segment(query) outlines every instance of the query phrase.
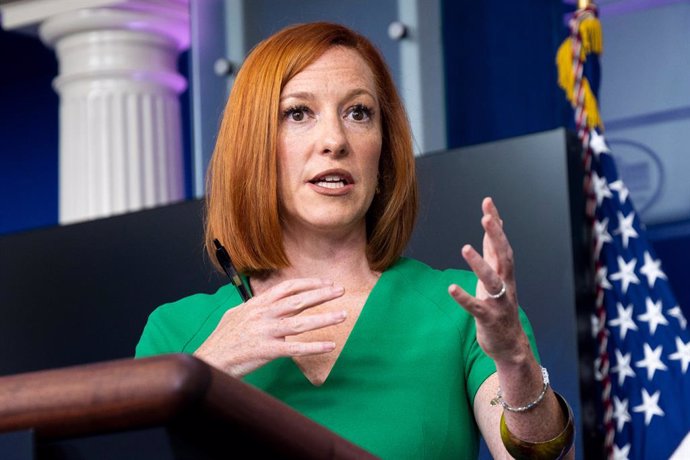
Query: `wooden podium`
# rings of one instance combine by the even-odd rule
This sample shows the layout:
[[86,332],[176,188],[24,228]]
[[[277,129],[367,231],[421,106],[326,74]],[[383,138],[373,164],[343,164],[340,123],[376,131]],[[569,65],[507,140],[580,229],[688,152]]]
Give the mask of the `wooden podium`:
[[254,387],[224,373],[190,355],[172,354],[142,359],[124,359],[0,377],[0,458],[7,459],[180,459],[279,458],[308,459],[372,459],[376,457],[294,410],[280,401]]

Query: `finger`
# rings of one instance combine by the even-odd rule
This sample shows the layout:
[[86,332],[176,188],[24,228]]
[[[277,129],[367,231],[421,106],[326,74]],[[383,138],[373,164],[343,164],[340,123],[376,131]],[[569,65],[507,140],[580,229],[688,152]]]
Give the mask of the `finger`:
[[275,310],[275,316],[291,316],[296,315],[307,309],[324,303],[344,295],[344,290],[343,286],[330,285],[293,294],[278,301]]
[[499,217],[491,214],[485,214],[481,220],[481,224],[490,239],[493,246],[498,250],[509,245],[507,237],[503,228],[503,224]]
[[271,303],[295,294],[306,291],[334,285],[333,281],[319,278],[297,278],[281,282],[267,290],[262,296],[264,297],[264,302]]
[[456,284],[451,284],[448,288],[448,292],[459,305],[475,318],[480,319],[485,315],[485,309],[481,302],[476,298],[468,293],[463,288]]
[[497,220],[502,227],[503,222],[500,216],[498,210],[494,203],[493,198],[489,197],[485,197],[482,202],[482,210],[484,215],[489,215],[497,219]]
[[464,245],[461,251],[463,257],[484,287],[487,292],[496,293],[502,289],[504,280],[499,275],[496,270],[484,260],[471,245]]
[[513,250],[504,231],[502,226],[495,216],[491,215],[486,215],[482,217],[482,225],[485,231],[484,257],[492,261],[495,269],[503,279],[512,279],[514,262],[513,257]]
[[274,333],[274,337],[282,337],[289,336],[338,324],[344,321],[348,314],[344,311],[329,312],[320,314],[295,316],[282,318],[276,322],[276,327]]
[[327,353],[333,351],[336,346],[335,342],[330,341],[310,342],[297,342],[299,341],[292,342],[286,341],[284,342],[280,342],[278,352],[279,356],[288,356],[292,357],[297,356],[303,356]]

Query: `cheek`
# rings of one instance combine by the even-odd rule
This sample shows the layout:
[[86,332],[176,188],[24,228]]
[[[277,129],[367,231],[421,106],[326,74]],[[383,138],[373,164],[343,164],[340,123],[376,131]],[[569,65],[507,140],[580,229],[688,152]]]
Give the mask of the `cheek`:
[[304,159],[295,143],[286,142],[279,140],[279,144],[277,154],[277,179],[278,199],[282,206],[292,207],[291,203],[295,201],[295,196],[299,191],[304,179]]
[[281,163],[279,160],[278,169],[278,176],[277,174],[279,197],[281,200],[286,197],[289,193],[292,187],[292,185],[295,179],[295,172],[291,168],[289,163]]
[[278,135],[277,144],[277,150],[276,154],[278,174],[279,186],[284,185],[285,179],[289,178],[296,159],[295,148],[295,143],[291,141],[290,137],[282,133]]
[[283,203],[289,190],[290,178],[290,164],[289,157],[285,148],[285,145],[279,141],[280,145],[278,146],[277,157],[277,180],[278,198],[281,203]]
[[379,165],[380,161],[382,144],[379,136],[377,139],[370,143],[367,147],[366,155],[365,156],[366,160],[366,164],[364,165],[365,171],[370,171],[370,177],[373,183],[374,189],[376,186],[378,181],[379,169]]

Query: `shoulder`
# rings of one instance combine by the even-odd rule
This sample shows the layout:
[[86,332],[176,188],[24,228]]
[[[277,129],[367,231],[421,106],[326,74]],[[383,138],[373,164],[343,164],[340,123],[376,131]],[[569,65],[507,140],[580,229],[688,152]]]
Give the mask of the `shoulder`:
[[165,353],[184,352],[186,346],[195,336],[212,318],[221,316],[227,309],[240,303],[239,296],[231,284],[220,287],[215,293],[198,293],[158,306],[149,316],[141,337],[136,347],[136,357]]
[[419,290],[426,296],[432,293],[437,293],[441,286],[445,294],[444,298],[448,296],[447,289],[449,285],[455,283],[473,295],[476,289],[477,277],[472,271],[454,268],[450,268],[441,270],[433,268],[425,263],[416,259],[405,257],[401,257],[393,266],[388,269],[388,273],[405,281],[407,285]]
[[215,293],[198,293],[184,297],[175,301],[163,304],[158,307],[152,312],[151,317],[160,318],[193,319],[197,318],[213,310],[219,306],[228,302],[232,297],[237,295],[232,286],[228,284],[220,287]]
[[422,329],[423,335],[417,340],[422,343],[446,344],[441,355],[454,357],[473,397],[479,383],[496,370],[494,364],[477,343],[475,319],[452,298],[447,289],[452,284],[457,284],[473,296],[476,290],[477,278],[472,271],[453,268],[438,270],[416,259],[402,258],[386,273],[396,280],[392,281],[394,291],[389,293],[390,298],[396,298],[396,315],[405,315],[406,323],[415,325],[415,329]]
[[402,257],[385,272],[386,280],[385,284],[390,298],[413,300],[415,305],[414,311],[419,312],[420,308],[427,309],[431,307],[435,310],[459,320],[467,320],[464,310],[457,305],[448,292],[448,287],[454,283],[459,285],[472,295],[476,289],[477,278],[473,272],[455,268],[439,270],[432,267],[421,261],[406,257]]
[[[388,279],[387,287],[391,298],[399,298],[402,294],[410,296],[420,305],[428,306],[433,305],[438,310],[454,319],[461,330],[467,331],[467,327],[475,327],[471,315],[458,305],[448,292],[448,287],[452,284],[457,284],[471,295],[475,295],[478,280],[474,272],[467,270],[451,268],[441,270],[432,268],[425,263],[415,259],[402,257],[386,271]],[[523,309],[519,306],[519,313],[522,324],[529,337],[533,339],[533,332],[529,321]]]

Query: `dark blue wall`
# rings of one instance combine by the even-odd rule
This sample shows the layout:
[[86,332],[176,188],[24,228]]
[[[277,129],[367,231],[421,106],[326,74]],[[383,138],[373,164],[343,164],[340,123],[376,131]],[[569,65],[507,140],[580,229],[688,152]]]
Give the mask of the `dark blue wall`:
[[2,67],[0,74],[0,234],[56,224],[58,215],[58,97],[50,84],[57,73],[57,63],[53,51],[46,48],[35,37],[0,31],[0,60]]
[[503,0],[483,0],[474,2],[443,1],[442,6],[442,20],[446,82],[448,147],[452,148],[480,143],[548,130],[567,125],[564,96],[558,86],[555,62],[556,50],[568,33],[562,23],[566,8],[560,1],[548,0],[507,1]]

